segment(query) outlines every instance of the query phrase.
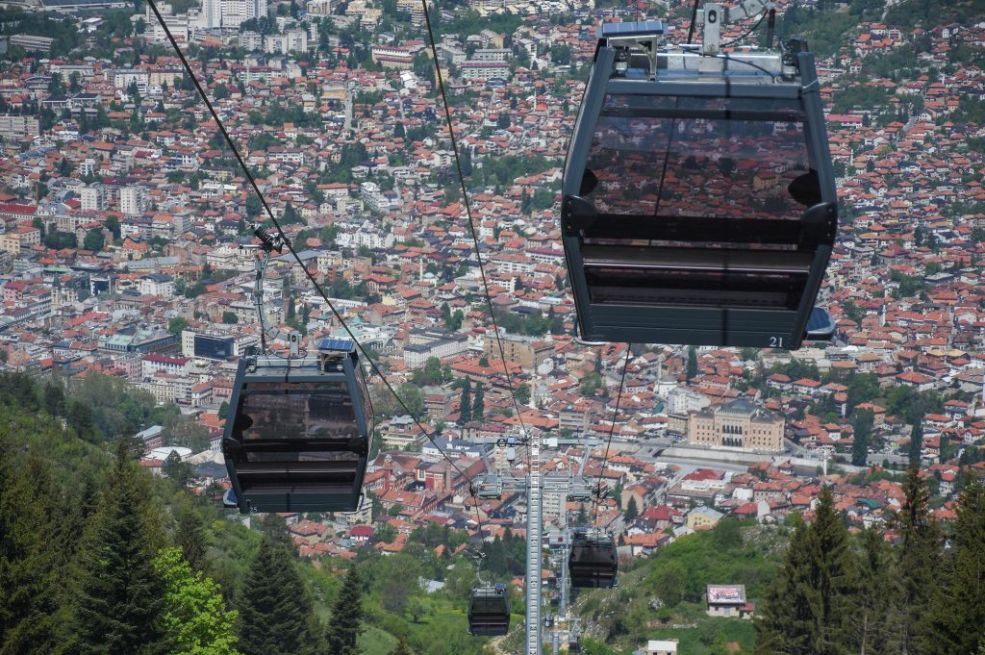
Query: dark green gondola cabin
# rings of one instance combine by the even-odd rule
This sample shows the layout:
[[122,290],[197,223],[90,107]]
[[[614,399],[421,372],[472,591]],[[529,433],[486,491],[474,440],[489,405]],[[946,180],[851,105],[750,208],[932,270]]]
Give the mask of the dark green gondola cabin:
[[802,41],[790,41],[782,53],[704,55],[692,47],[665,46],[660,21],[602,25],[594,62],[571,141],[563,179],[562,239],[575,301],[579,337],[592,341],[798,348],[803,339],[829,339],[835,328],[825,311],[814,306],[834,242],[837,224],[837,200],[814,60]]
[[568,570],[572,587],[579,588],[609,588],[615,586],[618,564],[616,546],[612,535],[600,530],[581,528],[576,528],[573,533],[568,563]]
[[359,505],[373,425],[366,384],[353,343],[347,340],[326,339],[319,344],[317,354],[298,359],[263,356],[244,357],[239,364],[222,445],[233,492],[228,497],[244,512],[319,512],[356,510]]
[[498,583],[491,586],[476,587],[471,591],[468,611],[469,633],[476,636],[499,636],[508,634],[510,622],[510,607],[507,590],[503,584]]

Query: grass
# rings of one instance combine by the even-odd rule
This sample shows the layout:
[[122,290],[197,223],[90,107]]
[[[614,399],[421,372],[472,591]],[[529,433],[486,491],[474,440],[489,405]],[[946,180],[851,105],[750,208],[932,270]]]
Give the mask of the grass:
[[744,652],[752,652],[755,646],[755,628],[750,620],[717,618],[705,616],[697,620],[697,626],[693,628],[671,629],[657,629],[647,634],[647,639],[678,639],[680,652],[696,655],[711,655],[721,651],[725,645],[734,642],[739,644]]
[[413,652],[423,655],[478,655],[487,639],[473,637],[467,633],[466,609],[464,603],[457,603],[440,595],[434,595],[424,600],[426,609],[417,623],[383,610],[375,603],[376,599],[364,597],[364,609],[368,610],[367,617],[375,631],[389,637],[389,641],[383,642],[380,636],[372,637],[368,632],[362,639],[376,639],[376,645],[369,641],[364,651],[366,655],[388,655],[387,644],[392,649],[398,637],[403,636]]
[[394,636],[372,625],[365,625],[365,631],[359,636],[357,644],[360,652],[364,655],[389,655],[397,645],[398,641]]

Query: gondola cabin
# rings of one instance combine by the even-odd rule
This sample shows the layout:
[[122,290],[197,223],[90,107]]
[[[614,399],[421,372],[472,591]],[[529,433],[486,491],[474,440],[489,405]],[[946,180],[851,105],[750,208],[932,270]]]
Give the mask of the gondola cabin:
[[615,542],[612,535],[597,529],[577,528],[573,533],[568,562],[568,570],[572,587],[581,588],[615,587],[618,566]]
[[353,342],[326,338],[319,344],[317,353],[297,360],[270,356],[244,357],[239,364],[222,445],[227,468],[233,487],[228,497],[244,512],[306,512],[351,511],[358,509],[373,425],[366,385]]
[[478,481],[476,494],[479,498],[490,499],[500,498],[503,493],[504,487],[502,479],[494,475],[486,475]]
[[574,501],[585,502],[592,500],[592,489],[590,484],[584,477],[575,477],[570,481],[567,494],[567,498]]
[[802,41],[792,40],[783,52],[708,54],[695,46],[665,45],[660,21],[602,25],[594,61],[572,137],[563,178],[562,237],[577,313],[577,331],[582,340],[730,346],[798,348],[804,338],[829,339],[834,326],[825,311],[813,309],[836,235],[837,201],[814,60]]
[[474,588],[471,592],[468,611],[469,633],[476,636],[499,636],[508,634],[510,619],[510,607],[507,589],[503,584],[498,583],[494,585]]

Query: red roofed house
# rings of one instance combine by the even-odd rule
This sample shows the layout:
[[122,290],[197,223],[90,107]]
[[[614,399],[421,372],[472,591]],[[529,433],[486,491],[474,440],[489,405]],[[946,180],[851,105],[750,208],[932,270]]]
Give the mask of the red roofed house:
[[355,525],[350,529],[349,536],[352,541],[359,544],[365,543],[375,535],[375,528],[371,525]]

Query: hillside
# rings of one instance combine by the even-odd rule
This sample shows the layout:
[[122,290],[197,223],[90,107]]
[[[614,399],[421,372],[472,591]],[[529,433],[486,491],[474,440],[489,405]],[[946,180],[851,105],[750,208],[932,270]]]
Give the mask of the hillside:
[[648,558],[634,563],[630,569],[620,576],[618,589],[582,592],[576,602],[576,609],[591,640],[598,640],[590,647],[599,653],[607,653],[601,641],[615,648],[611,653],[631,653],[648,639],[663,638],[679,638],[683,652],[695,655],[711,655],[722,652],[725,643],[738,642],[745,652],[751,652],[755,644],[755,634],[752,623],[747,620],[712,618],[705,613],[704,593],[706,584],[744,584],[748,601],[755,603],[764,599],[768,584],[774,579],[787,538],[788,529],[784,527],[763,527],[726,519],[712,531],[685,536]]
[[[0,652],[33,653],[63,652],[81,639],[76,618],[80,609],[77,591],[86,584],[89,543],[99,531],[109,487],[119,466],[114,455],[107,405],[126,408],[133,417],[153,408],[141,395],[124,390],[82,406],[79,389],[66,390],[53,380],[40,384],[24,374],[0,374],[0,446],[5,454],[0,466],[0,588],[24,587],[26,593],[0,599]],[[404,553],[384,558],[371,548],[361,550],[355,562],[362,584],[363,630],[358,642],[363,655],[389,655],[401,636],[418,655],[465,655],[481,653],[487,640],[468,636],[464,608],[473,577],[472,565],[459,559],[438,559],[422,543],[409,545]],[[139,502],[123,510],[147,528],[145,545],[154,553],[171,546],[181,546],[186,562],[216,583],[219,594],[210,609],[240,610],[247,594],[244,585],[263,534],[274,531],[282,541],[289,538],[282,521],[265,519],[255,522],[260,531],[245,527],[237,514],[222,510],[213,498],[196,496],[170,479],[153,477],[132,464],[134,488],[143,490]],[[331,623],[331,607],[338,596],[347,562],[326,558],[316,565],[290,556],[304,588],[293,592],[310,600],[317,634]],[[445,579],[446,589],[427,596],[417,585],[418,577]],[[254,652],[242,643],[237,650],[201,651],[221,655]],[[522,603],[515,604],[514,625],[522,625]],[[96,380],[89,384],[114,385],[112,380]]]

